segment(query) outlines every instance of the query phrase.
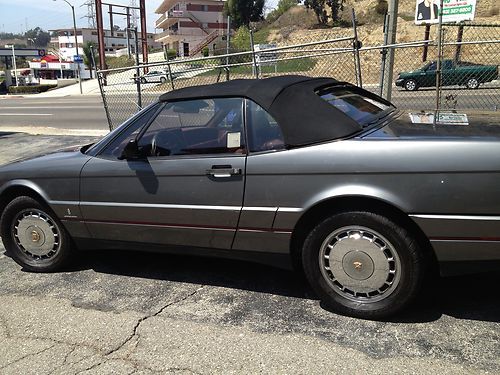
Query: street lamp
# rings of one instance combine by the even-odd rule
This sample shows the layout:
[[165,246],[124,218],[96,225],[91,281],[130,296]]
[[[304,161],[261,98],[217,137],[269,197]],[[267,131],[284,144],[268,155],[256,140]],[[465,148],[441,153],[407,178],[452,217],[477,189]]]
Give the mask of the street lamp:
[[15,55],[15,48],[14,44],[10,45],[5,45],[5,48],[11,48],[12,50],[12,55],[14,70],[14,75],[16,82],[16,86],[19,86],[19,81],[17,75],[17,67]]
[[[73,22],[74,32],[75,42],[77,61],[77,70],[78,70],[77,74],[79,83],[80,93],[81,94],[83,93],[82,88],[81,77],[80,70],[79,53],[78,46],[77,33],[76,22],[74,6],[69,2],[66,0],[61,0],[67,3],[71,8],[72,10]],[[52,1],[56,1],[58,0],[54,0]]]

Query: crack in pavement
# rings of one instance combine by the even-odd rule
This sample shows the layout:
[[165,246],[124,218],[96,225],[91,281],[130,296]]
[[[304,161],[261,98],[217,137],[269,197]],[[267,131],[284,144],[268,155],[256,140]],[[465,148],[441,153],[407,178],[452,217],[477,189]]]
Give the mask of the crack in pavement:
[[[157,316],[163,313],[167,309],[172,306],[176,304],[184,301],[188,299],[196,294],[206,286],[202,285],[192,292],[178,299],[167,304],[155,312],[155,313],[144,316],[137,321],[133,328],[132,334],[128,337],[120,344],[115,348],[105,353],[102,360],[85,369],[78,372],[78,374],[94,369],[107,362],[110,359],[106,357],[108,357],[122,349],[125,345],[132,341],[135,337],[136,341],[134,346],[134,350],[136,348],[139,342],[140,335],[138,334],[138,330],[143,323],[149,319]],[[135,368],[139,367],[135,361],[128,361],[133,364]],[[121,360],[128,360],[130,353]],[[194,373],[192,370],[188,370]]]
[[0,367],[0,370],[4,369],[23,360],[32,356],[34,356],[38,355],[55,347],[58,344],[53,344],[53,345],[34,353],[30,353],[4,365]]

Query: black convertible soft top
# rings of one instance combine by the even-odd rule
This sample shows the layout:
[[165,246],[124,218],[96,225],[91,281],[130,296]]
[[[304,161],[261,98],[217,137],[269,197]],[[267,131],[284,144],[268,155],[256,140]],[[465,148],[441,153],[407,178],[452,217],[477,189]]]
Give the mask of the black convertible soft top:
[[357,122],[319,97],[315,91],[325,87],[336,86],[347,86],[358,92],[361,91],[370,98],[373,94],[346,83],[330,78],[313,78],[302,76],[280,76],[264,79],[240,79],[207,85],[188,87],[168,92],[160,96],[160,100],[169,102],[190,99],[202,99],[219,97],[243,97],[253,100],[271,114],[280,126],[287,145],[292,146],[297,146],[348,137],[360,131],[363,127]]

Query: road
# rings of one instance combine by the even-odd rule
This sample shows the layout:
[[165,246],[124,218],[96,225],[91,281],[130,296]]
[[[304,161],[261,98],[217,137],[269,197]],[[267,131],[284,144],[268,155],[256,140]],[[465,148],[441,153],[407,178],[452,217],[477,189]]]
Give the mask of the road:
[[[425,288],[422,295],[409,310],[387,321],[368,321],[341,316],[326,310],[299,275],[291,272],[245,262],[197,257],[121,251],[98,251],[76,254],[74,264],[64,271],[50,274],[36,274],[23,271],[5,252],[0,242],[0,374],[199,374],[368,374],[500,374],[500,306],[498,298],[499,273],[491,273],[441,279]],[[92,142],[88,137],[52,137],[0,132],[0,165],[21,155],[26,156],[65,146]]]
[[79,129],[108,130],[108,125],[102,101],[101,96],[72,96],[70,97],[36,98],[37,97],[0,99],[0,129],[8,127],[46,127],[64,129]]

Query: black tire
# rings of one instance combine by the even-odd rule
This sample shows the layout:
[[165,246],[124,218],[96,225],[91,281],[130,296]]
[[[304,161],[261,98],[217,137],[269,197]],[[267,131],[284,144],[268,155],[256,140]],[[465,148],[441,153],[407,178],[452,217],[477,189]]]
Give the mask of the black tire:
[[476,89],[479,87],[480,83],[478,79],[474,77],[469,77],[471,78],[468,78],[465,84],[465,86],[469,89]]
[[148,81],[144,78],[141,78],[140,81],[142,84],[146,84],[147,82]]
[[[414,237],[406,230],[387,218],[370,212],[357,211],[340,213],[325,219],[314,228],[305,240],[302,255],[303,266],[307,280],[323,302],[333,310],[345,315],[366,319],[384,319],[400,311],[408,305],[418,293],[424,276],[424,257]],[[385,259],[387,270],[381,271],[379,266],[384,263]],[[356,272],[365,272],[364,276]],[[341,245],[342,240],[347,240]]]
[[[11,201],[6,207],[2,215],[0,233],[7,253],[20,265],[25,269],[34,272],[52,272],[60,270],[69,263],[71,251],[71,240],[65,229],[52,211],[31,197],[21,196]],[[35,243],[26,245],[30,240]],[[19,228],[24,226],[24,230]]]
[[404,82],[404,85],[403,85],[406,91],[415,91],[418,89],[418,85],[416,81],[412,79],[409,79]]
[[166,83],[167,79],[164,77],[160,77],[160,83],[162,84]]

